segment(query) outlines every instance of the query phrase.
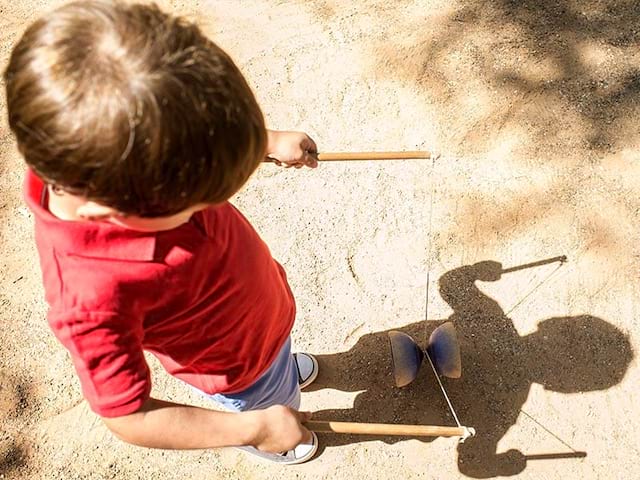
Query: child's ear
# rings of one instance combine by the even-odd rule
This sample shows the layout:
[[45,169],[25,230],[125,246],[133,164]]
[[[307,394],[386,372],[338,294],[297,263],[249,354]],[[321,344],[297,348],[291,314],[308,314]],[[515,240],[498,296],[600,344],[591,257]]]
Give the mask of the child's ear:
[[91,201],[87,201],[87,202],[79,206],[76,210],[76,215],[86,220],[102,220],[114,216],[118,214],[117,210],[110,207],[104,206]]

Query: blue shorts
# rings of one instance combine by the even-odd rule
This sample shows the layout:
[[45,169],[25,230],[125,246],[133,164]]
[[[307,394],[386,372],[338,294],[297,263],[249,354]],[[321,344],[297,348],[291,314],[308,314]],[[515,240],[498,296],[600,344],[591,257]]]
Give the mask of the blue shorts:
[[288,338],[274,361],[256,382],[243,391],[229,394],[207,394],[198,390],[202,394],[220,404],[227,409],[233,411],[240,411],[264,409],[274,405],[286,405],[298,411],[301,399],[297,369],[294,358],[291,352],[291,339]]

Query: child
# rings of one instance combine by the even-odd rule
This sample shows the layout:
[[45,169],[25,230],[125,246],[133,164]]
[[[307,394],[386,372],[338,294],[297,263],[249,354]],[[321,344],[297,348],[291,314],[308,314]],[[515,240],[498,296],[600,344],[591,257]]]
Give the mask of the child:
[[[267,131],[255,97],[232,60],[193,25],[165,14],[154,6],[88,1],[66,5],[34,23],[14,48],[5,75],[10,126],[29,168],[25,184],[25,197],[35,216],[35,229],[52,331],[71,354],[86,400],[114,434],[125,441],[142,446],[179,449],[242,446],[253,453],[281,463],[300,463],[312,457],[317,448],[317,437],[301,424],[311,416],[299,411],[300,389],[316,379],[318,367],[312,355],[291,354],[289,336],[295,316],[295,303],[284,272],[249,223],[227,200],[244,184],[266,155],[287,166],[316,166],[316,144],[304,133]],[[151,378],[142,350],[154,353],[168,372],[224,405],[230,412],[213,411],[150,398]]]

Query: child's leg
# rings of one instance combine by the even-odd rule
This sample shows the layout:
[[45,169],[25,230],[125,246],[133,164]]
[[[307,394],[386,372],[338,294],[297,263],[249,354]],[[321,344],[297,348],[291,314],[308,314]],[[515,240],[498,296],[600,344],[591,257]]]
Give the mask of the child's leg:
[[[231,411],[242,411],[264,409],[274,405],[285,405],[297,410],[300,406],[300,392],[298,367],[291,351],[291,342],[289,337],[270,367],[256,382],[242,392],[227,394],[205,395]],[[279,454],[262,452],[251,446],[237,447],[240,449],[264,459],[283,464],[295,464],[303,462],[311,458],[317,450],[318,442],[316,435],[312,433],[312,444],[301,444],[293,450]]]
[[253,384],[242,392],[227,394],[206,395],[231,411],[241,411],[263,409],[273,405],[285,405],[297,410],[300,406],[300,390],[298,382],[298,372],[294,358],[291,352],[291,342],[290,337],[284,344],[275,360],[265,373]]

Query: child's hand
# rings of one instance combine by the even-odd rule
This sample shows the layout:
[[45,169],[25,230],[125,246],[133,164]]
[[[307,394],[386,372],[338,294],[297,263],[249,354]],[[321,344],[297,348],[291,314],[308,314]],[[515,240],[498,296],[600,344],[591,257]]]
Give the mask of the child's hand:
[[306,134],[302,132],[282,131],[276,131],[268,130],[268,138],[267,157],[280,166],[300,168],[306,166],[313,168],[317,167],[317,147],[314,141]]
[[301,443],[311,441],[311,434],[301,423],[308,420],[312,417],[310,412],[299,412],[288,407],[280,405],[276,405],[263,410],[250,411],[245,413],[254,415],[256,432],[250,444],[262,451],[277,453],[285,452],[294,448]]
[[494,261],[482,261],[470,266],[473,270],[476,279],[482,281],[495,281],[500,280],[502,273],[502,264],[498,262]]

